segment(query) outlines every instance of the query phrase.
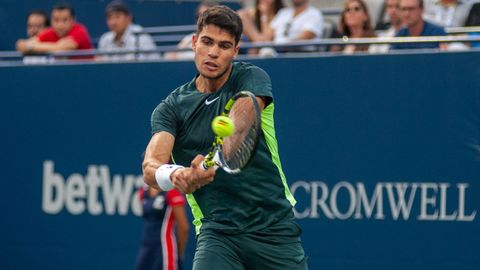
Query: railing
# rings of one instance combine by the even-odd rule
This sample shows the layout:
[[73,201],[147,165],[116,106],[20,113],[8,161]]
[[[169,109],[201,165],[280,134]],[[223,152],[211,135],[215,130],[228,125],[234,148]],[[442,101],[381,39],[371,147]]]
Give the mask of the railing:
[[[478,36],[442,36],[420,37],[387,37],[365,38],[322,39],[303,41],[296,41],[282,44],[278,44],[273,42],[245,42],[241,44],[241,48],[247,49],[254,48],[261,48],[268,47],[276,49],[289,48],[297,48],[309,46],[322,47],[334,45],[370,45],[391,44],[414,43],[443,43],[462,42],[471,43],[480,42],[480,35]],[[133,50],[118,52],[108,52],[96,50],[83,50],[60,52],[51,53],[42,55],[47,58],[41,63],[60,62],[72,62],[69,57],[110,55],[131,54],[139,55],[142,54],[157,53],[162,54],[167,52],[188,51],[192,49],[188,48],[184,49],[179,49],[173,44],[168,46],[157,46],[157,50]],[[0,65],[4,65],[10,63],[22,63],[23,55],[15,51],[5,51],[0,53]],[[309,52],[312,53],[319,53],[319,50]],[[78,62],[77,58],[74,62]]]
[[480,27],[478,26],[475,26],[471,27],[449,27],[444,30],[449,34],[460,34],[471,33],[475,33],[480,32]]

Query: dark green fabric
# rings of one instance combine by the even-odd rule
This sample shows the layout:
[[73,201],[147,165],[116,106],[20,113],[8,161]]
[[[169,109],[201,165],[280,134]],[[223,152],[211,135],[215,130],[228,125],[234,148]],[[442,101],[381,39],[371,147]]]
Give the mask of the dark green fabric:
[[200,234],[197,241],[197,248],[193,264],[193,270],[222,270],[226,269],[241,270],[277,270],[281,269],[290,270],[307,270],[307,259],[301,244],[299,235],[300,231],[298,227],[292,223],[289,229],[283,229],[272,235],[272,232],[260,232],[232,235],[219,233],[211,231]]
[[[215,180],[192,194],[201,211],[194,211],[195,221],[196,226],[202,226],[202,230],[211,229],[229,233],[239,233],[259,230],[292,218],[292,204],[286,199],[285,190],[278,167],[272,162],[272,154],[267,145],[263,132],[251,162],[240,174],[230,175],[221,170],[217,170]],[[261,69],[248,63],[234,63],[232,72],[226,84],[217,92],[208,94],[200,93],[195,86],[195,79],[173,91],[155,110],[152,115],[152,133],[166,131],[176,136],[173,151],[173,159],[178,164],[189,166],[192,159],[198,154],[206,154],[210,148],[214,138],[210,125],[212,119],[221,113],[227,101],[238,91],[247,90],[258,96],[267,97],[269,105],[273,105],[272,91],[270,77]],[[197,208],[189,198],[192,208]]]

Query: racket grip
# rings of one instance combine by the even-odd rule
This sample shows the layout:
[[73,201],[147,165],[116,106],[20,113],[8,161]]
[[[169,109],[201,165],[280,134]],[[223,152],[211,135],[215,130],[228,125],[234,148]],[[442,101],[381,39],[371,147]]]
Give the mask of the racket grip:
[[202,163],[201,167],[203,170],[207,170],[212,167],[216,170],[218,167],[217,163],[215,161],[215,156],[219,154],[218,153],[214,154],[216,155],[212,157],[212,155],[210,152],[205,158]]

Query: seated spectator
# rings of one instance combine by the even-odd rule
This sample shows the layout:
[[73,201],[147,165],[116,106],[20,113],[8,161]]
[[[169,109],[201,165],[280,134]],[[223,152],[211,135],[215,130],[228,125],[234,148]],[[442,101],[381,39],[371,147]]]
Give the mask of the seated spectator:
[[[478,2],[473,4],[469,12],[465,25],[466,27],[475,26],[480,26],[480,2]],[[479,48],[480,46],[480,42],[474,42],[470,44],[470,47]],[[477,33],[470,33],[467,35],[477,37],[475,36],[480,36],[480,33],[476,32]]]
[[[387,16],[389,20],[386,24],[382,25],[381,27],[385,27],[383,31],[378,31],[378,37],[394,37],[399,30],[401,29],[402,25],[402,20],[400,14],[399,6],[400,0],[385,0],[385,8]],[[371,45],[369,48],[369,52],[378,53],[384,53],[388,52],[390,48],[390,44],[383,44],[381,45]],[[377,23],[377,27],[380,27],[378,24]]]
[[[422,16],[424,11],[423,0],[400,0],[400,10],[403,24],[405,25],[396,35],[396,37],[409,37],[432,36],[445,36],[446,34],[443,28],[439,26],[424,20]],[[447,44],[443,44],[431,42],[426,43],[399,43],[390,45],[392,49],[412,49],[435,48],[447,49]]]
[[[334,38],[348,37],[349,38],[360,38],[375,37],[369,13],[366,4],[361,0],[346,0],[341,16],[338,31],[340,32],[333,35]],[[336,52],[337,51],[341,51],[348,54],[360,51],[368,51],[369,45],[335,45],[331,47],[330,51]]]
[[[195,33],[191,33],[182,38],[182,39],[177,46],[177,49],[185,49],[189,48],[190,50],[186,51],[169,52],[165,53],[165,58],[171,60],[175,60],[175,59],[179,60],[194,59],[195,54],[191,49],[192,47],[192,39]],[[218,5],[218,2],[211,0],[204,0],[197,6],[195,17],[195,21],[197,21],[201,14],[206,10],[211,7]]]
[[480,2],[478,2],[473,4],[470,10],[464,26],[480,26]]
[[[41,10],[34,10],[29,12],[26,19],[27,27],[26,31],[28,38],[33,38],[46,29],[50,26],[50,22],[47,13]],[[41,64],[48,63],[48,58],[45,56],[27,56],[23,57],[23,64]]]
[[[308,0],[292,0],[293,6],[281,9],[273,19],[270,26],[274,34],[273,42],[279,44],[285,44],[294,41],[314,39],[317,38],[321,38],[323,27],[323,17],[321,12],[316,8],[309,4]],[[279,51],[315,51],[315,46],[306,46],[302,47],[283,49],[278,48]]]
[[[98,50],[102,52],[125,52],[138,50],[145,51],[155,51],[156,47],[155,42],[149,34],[138,34],[144,29],[140,26],[132,23],[132,16],[127,6],[122,1],[113,1],[107,5],[106,10],[107,24],[110,31],[102,35],[99,41]],[[161,56],[157,53],[149,53],[141,52],[136,57],[135,53],[111,54],[106,54],[96,58],[98,59],[112,61],[122,61],[138,59],[145,60],[150,60],[159,59]]]
[[[53,8],[51,16],[51,27],[45,30],[35,37],[30,38],[26,40],[18,40],[16,46],[17,50],[24,54],[56,52],[60,51],[93,49],[90,37],[86,28],[75,20],[75,12],[71,6],[64,4],[59,4]],[[86,57],[71,57],[75,59]]]
[[[269,25],[273,19],[280,9],[284,7],[282,0],[255,0],[255,7],[248,8],[244,8],[238,11],[243,23],[243,32],[250,42],[272,41],[274,34]],[[259,49],[250,49],[248,54],[257,54]]]
[[459,27],[464,26],[470,9],[470,5],[466,1],[458,0],[438,0],[434,1],[428,1],[425,7],[424,19],[434,23],[443,27]]
[[394,36],[399,29],[400,29],[402,25],[402,21],[400,15],[399,8],[400,0],[385,0],[385,10],[388,21],[379,21],[376,26],[375,29],[382,33],[386,34],[381,36]]
[[26,23],[27,21],[27,37],[30,38],[35,37],[41,32],[51,25],[47,14],[47,13],[41,10],[34,10],[30,12],[29,12],[27,16]]

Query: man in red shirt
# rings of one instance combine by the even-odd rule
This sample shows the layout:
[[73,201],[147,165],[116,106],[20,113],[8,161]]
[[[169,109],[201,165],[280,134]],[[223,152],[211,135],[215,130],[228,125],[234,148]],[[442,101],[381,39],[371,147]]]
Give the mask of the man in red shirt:
[[17,50],[24,54],[41,53],[56,52],[60,51],[77,50],[93,49],[90,37],[86,28],[82,25],[76,22],[74,10],[71,6],[63,4],[55,6],[52,11],[51,18],[51,27],[45,30],[35,37],[28,39],[22,39],[17,41],[16,46]]

